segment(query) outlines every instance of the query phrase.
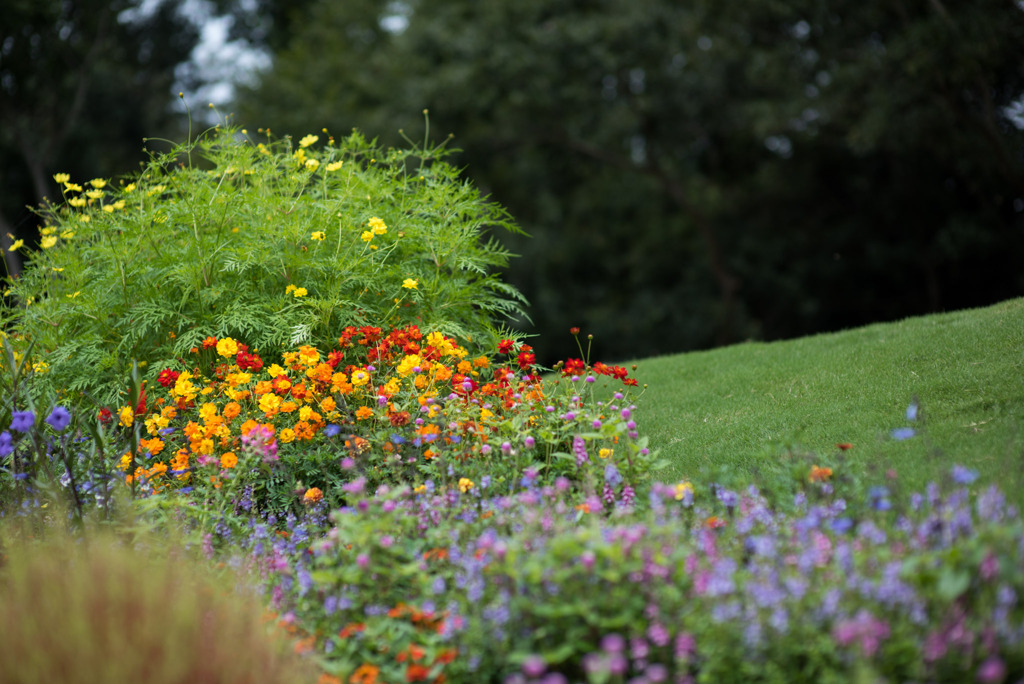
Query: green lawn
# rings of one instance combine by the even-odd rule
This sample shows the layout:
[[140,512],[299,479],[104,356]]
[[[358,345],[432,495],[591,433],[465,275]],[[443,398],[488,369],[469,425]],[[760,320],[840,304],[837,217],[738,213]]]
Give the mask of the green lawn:
[[[716,350],[639,360],[637,378],[649,387],[638,403],[640,427],[670,464],[655,476],[661,480],[716,477],[727,471],[742,477],[769,469],[789,447],[834,455],[837,442],[852,442],[849,464],[879,477],[893,467],[904,485],[919,488],[957,463],[978,470],[983,481],[997,482],[1012,499],[1024,499],[1024,298],[986,308],[917,318],[776,343],[747,343]],[[906,426],[924,427],[922,434],[905,441],[891,439],[890,429]],[[917,423],[906,421],[905,408],[916,396],[922,411]]]

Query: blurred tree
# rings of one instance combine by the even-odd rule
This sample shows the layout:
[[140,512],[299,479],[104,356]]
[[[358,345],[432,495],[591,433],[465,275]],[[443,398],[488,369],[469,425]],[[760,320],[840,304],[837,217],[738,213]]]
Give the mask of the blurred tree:
[[37,220],[28,210],[46,199],[59,200],[62,192],[51,176],[56,172],[68,172],[79,182],[98,176],[109,176],[130,170],[143,159],[142,137],[180,134],[182,118],[171,101],[176,65],[187,59],[199,37],[197,27],[170,2],[147,3],[143,12],[135,0],[6,0],[0,32],[0,239],[9,274],[21,270],[16,253],[10,252],[11,235],[33,242]]
[[724,3],[707,0],[522,0],[481,3],[470,0],[411,0],[389,3],[312,1],[280,49],[259,87],[243,92],[239,105],[243,119],[287,134],[355,126],[391,141],[399,128],[420,128],[415,117],[427,106],[433,130],[456,133],[468,175],[506,205],[535,239],[511,245],[524,254],[508,275],[533,301],[531,313],[548,346],[574,324],[597,334],[602,355],[623,357],[701,347],[752,337],[779,338],[1024,295],[1024,134],[1006,112],[1024,93],[1024,10],[1009,0],[946,4],[941,0],[808,0]]

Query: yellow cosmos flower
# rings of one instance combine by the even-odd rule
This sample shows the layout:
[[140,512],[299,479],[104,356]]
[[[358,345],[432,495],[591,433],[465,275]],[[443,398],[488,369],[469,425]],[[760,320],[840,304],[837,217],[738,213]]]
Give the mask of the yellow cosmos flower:
[[119,200],[110,205],[116,210],[120,210],[124,209],[125,205],[125,201],[123,200]]
[[303,287],[299,287],[294,290],[293,295],[295,297],[302,297],[307,295],[308,291]]
[[369,374],[365,371],[361,370],[357,370],[352,373],[351,378],[351,382],[354,386],[358,387],[366,384],[369,380]]
[[87,202],[85,199],[79,198],[72,198],[67,201],[72,207],[79,208],[86,206]]
[[405,377],[411,374],[414,368],[422,365],[422,359],[417,355],[411,354],[405,356],[399,364],[397,368],[397,371],[400,376]]
[[406,289],[418,289],[418,279],[407,278],[403,280],[402,287]]
[[104,188],[107,184],[107,180],[97,178],[88,182],[92,187],[96,189],[100,189]]
[[136,183],[130,183],[124,188],[125,192],[130,193],[134,191],[136,187]]
[[299,144],[301,148],[305,148],[315,143],[319,140],[319,136],[311,134],[305,136],[300,140]]
[[311,240],[322,241],[325,239],[325,231],[316,231],[311,233]]
[[17,239],[7,250],[12,252],[17,250],[21,248],[24,244],[24,239]]
[[474,487],[474,483],[470,479],[466,478],[460,478],[458,484],[459,488],[462,493],[466,493]]
[[327,171],[331,172],[339,170],[342,167],[343,163],[342,161],[330,162],[326,167]]
[[279,442],[284,443],[289,443],[295,440],[295,431],[291,428],[284,428],[278,433],[277,438]]
[[286,291],[286,294],[290,293],[297,289],[297,286],[293,284],[289,284],[286,288],[285,293]]
[[221,456],[220,463],[222,467],[226,469],[230,469],[234,468],[237,464],[238,459],[234,452],[226,452]]
[[44,249],[49,249],[56,245],[57,242],[57,238],[53,236],[47,236],[40,241],[40,247]]
[[305,161],[305,166],[309,171],[314,171],[318,168],[320,164],[319,160],[315,159],[316,158],[312,158]]
[[89,198],[95,200],[102,198],[105,194],[104,190],[95,189],[91,190],[85,191],[85,195]]
[[83,188],[80,185],[66,181],[64,183],[65,190],[68,191],[81,192]]
[[64,184],[70,181],[70,175],[66,173],[58,173],[53,176],[54,181],[55,181],[59,184]]
[[374,233],[370,231],[365,231],[361,233],[360,239],[365,242],[369,242],[374,238]]
[[64,239],[70,239],[74,237],[75,236],[75,232],[70,230],[65,230],[61,232],[60,237]]
[[383,220],[377,217],[373,217],[368,220],[368,225],[373,233],[376,235],[384,235],[387,231],[387,227]]

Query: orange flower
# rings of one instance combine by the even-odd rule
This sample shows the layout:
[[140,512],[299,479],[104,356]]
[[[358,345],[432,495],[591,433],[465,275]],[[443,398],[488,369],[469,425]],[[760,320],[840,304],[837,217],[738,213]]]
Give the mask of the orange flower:
[[840,451],[845,451],[853,448],[853,444],[851,443],[846,442],[842,443],[839,443],[836,445],[838,449],[842,450]]
[[316,638],[313,634],[309,636],[299,640],[294,645],[294,652],[297,654],[304,654],[312,651],[315,645]]
[[322,490],[316,487],[312,487],[307,490],[304,495],[304,503],[308,505],[317,503],[323,499],[323,494]]
[[705,520],[704,527],[708,529],[715,529],[726,526],[726,521],[716,516],[711,516]]
[[357,633],[365,631],[365,623],[348,623],[339,633],[339,638],[346,639]]
[[379,668],[370,664],[364,663],[357,668],[349,678],[349,684],[378,684]]
[[329,413],[333,411],[338,407],[333,397],[328,396],[320,402],[320,407],[324,412]]
[[223,414],[224,418],[230,420],[238,416],[241,410],[241,408],[239,404],[235,402],[230,402],[226,404],[223,410]]
[[209,335],[202,343],[202,349],[208,349],[212,347],[216,347],[217,343],[217,339]]
[[373,415],[373,410],[365,406],[361,406],[356,412],[356,419],[363,420],[371,418],[374,414]]
[[420,664],[411,664],[407,667],[406,676],[406,682],[414,682],[427,681],[429,677],[430,669]]
[[815,466],[811,470],[807,480],[812,483],[826,481],[831,478],[833,471],[831,468]]
[[258,427],[259,427],[259,423],[252,419],[248,419],[250,420],[245,421],[240,428],[240,433],[242,436],[246,436],[253,430]]
[[237,464],[237,456],[232,452],[225,452],[221,457],[220,462],[222,467],[226,469],[230,469],[234,468]]

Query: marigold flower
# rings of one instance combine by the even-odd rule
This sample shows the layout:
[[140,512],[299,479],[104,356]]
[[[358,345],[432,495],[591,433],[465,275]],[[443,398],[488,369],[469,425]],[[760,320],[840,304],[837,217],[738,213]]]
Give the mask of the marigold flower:
[[133,424],[135,413],[131,406],[124,406],[119,411],[119,421],[122,426],[128,427]]
[[808,479],[810,483],[823,482],[831,478],[833,471],[831,468],[815,466],[811,470]]
[[316,487],[308,488],[303,497],[303,501],[306,505],[317,503],[323,499],[323,493],[321,489]]
[[373,410],[366,406],[362,406],[356,411],[355,415],[358,420],[365,420],[370,418],[374,416]]
[[216,344],[217,353],[223,357],[234,357],[239,352],[238,344],[235,340],[229,337],[225,337],[218,341]]
[[407,278],[403,280],[402,287],[406,289],[418,289],[418,279]]
[[238,459],[234,452],[227,452],[221,455],[220,462],[222,468],[229,469],[233,469],[237,464]]

